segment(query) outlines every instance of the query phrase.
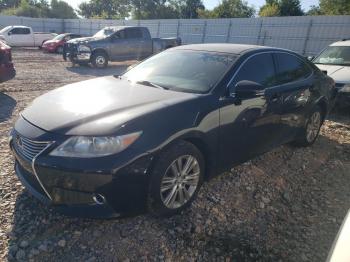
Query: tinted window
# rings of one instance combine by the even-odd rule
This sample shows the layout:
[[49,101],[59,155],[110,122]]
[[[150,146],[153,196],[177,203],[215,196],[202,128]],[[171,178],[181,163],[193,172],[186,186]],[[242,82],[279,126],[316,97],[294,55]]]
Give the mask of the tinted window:
[[201,51],[177,50],[162,52],[144,61],[125,73],[123,76],[133,83],[147,81],[154,83],[165,88],[187,92],[204,93],[210,90],[216,84],[232,65],[234,62],[236,57],[232,55]]
[[15,35],[24,34],[30,34],[30,30],[27,28],[15,28],[10,31],[11,33],[12,34],[17,34]]
[[311,74],[311,70],[310,68],[305,62],[293,55],[288,54],[284,53],[276,53],[275,55],[277,67],[277,83],[280,84],[284,84],[290,82],[301,80],[306,78]]
[[124,39],[125,37],[125,30],[121,30],[121,31],[116,32],[112,37],[115,39]]
[[252,57],[247,60],[239,70],[235,78],[234,84],[238,83],[238,82],[243,80],[247,80],[259,83],[265,87],[269,87],[275,85],[275,71],[274,66],[273,59],[271,54],[259,54]]
[[143,38],[142,30],[138,28],[130,28],[126,30],[126,34],[127,38],[132,39],[139,38]]
[[30,34],[30,29],[28,28],[22,28],[22,34]]

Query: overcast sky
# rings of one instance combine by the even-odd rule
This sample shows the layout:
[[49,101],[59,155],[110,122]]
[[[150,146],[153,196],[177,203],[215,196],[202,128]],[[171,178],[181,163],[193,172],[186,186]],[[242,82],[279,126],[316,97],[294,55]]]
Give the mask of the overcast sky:
[[[318,0],[301,0],[302,6],[302,7],[304,10],[308,10],[311,5],[316,5],[318,4]],[[207,9],[211,9],[220,3],[220,0],[203,0],[204,3]],[[247,2],[251,5],[255,6],[257,9],[265,3],[265,0],[248,0]],[[80,3],[82,2],[86,2],[88,0],[64,0],[75,8],[77,8]]]

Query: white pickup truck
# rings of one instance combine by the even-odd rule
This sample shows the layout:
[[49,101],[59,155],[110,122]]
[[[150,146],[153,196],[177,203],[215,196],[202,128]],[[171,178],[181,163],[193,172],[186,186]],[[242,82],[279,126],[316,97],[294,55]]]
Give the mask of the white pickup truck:
[[21,26],[8,26],[0,30],[0,40],[4,41],[10,46],[33,47],[38,47],[40,48],[45,41],[50,40],[56,36],[58,34],[50,33],[41,33],[33,32],[33,31],[31,27]]

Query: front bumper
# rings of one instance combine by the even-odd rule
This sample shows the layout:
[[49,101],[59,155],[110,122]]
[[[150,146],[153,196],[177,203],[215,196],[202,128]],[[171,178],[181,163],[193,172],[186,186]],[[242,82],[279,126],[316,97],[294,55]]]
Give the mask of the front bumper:
[[336,105],[340,106],[341,107],[346,107],[350,106],[350,92],[345,92],[339,91],[337,95],[336,101]]
[[10,146],[15,157],[15,172],[22,183],[31,194],[42,202],[53,207],[58,211],[65,214],[80,217],[103,218],[107,218],[138,214],[145,212],[146,208],[148,188],[148,175],[147,170],[151,160],[151,156],[145,156],[140,158],[125,166],[117,171],[103,172],[99,170],[85,170],[83,165],[77,159],[77,169],[65,168],[60,167],[60,158],[48,156],[49,148],[30,161],[21,153],[13,139],[10,142]]
[[45,45],[41,47],[43,48],[42,49],[47,52],[55,52],[58,46],[54,45]]
[[74,63],[78,63],[82,62],[86,63],[90,62],[91,56],[91,52],[79,52],[77,46],[78,45],[70,44],[66,43],[63,48],[63,58],[66,62],[68,58],[68,60]]

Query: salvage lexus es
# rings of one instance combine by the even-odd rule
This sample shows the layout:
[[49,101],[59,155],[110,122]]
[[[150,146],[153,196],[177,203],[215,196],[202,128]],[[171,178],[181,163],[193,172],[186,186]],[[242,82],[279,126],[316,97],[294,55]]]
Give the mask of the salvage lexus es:
[[157,215],[172,215],[189,206],[197,194],[202,182],[217,174],[282,144],[291,142],[300,146],[309,146],[316,140],[321,126],[330,108],[334,91],[334,81],[302,57],[288,50],[246,45],[222,44],[201,44],[177,47],[158,54],[137,65],[120,76],[103,77],[68,85],[39,97],[21,114],[11,134],[10,145],[15,156],[15,171],[22,183],[34,196],[66,213],[79,216],[112,217],[149,211]]

